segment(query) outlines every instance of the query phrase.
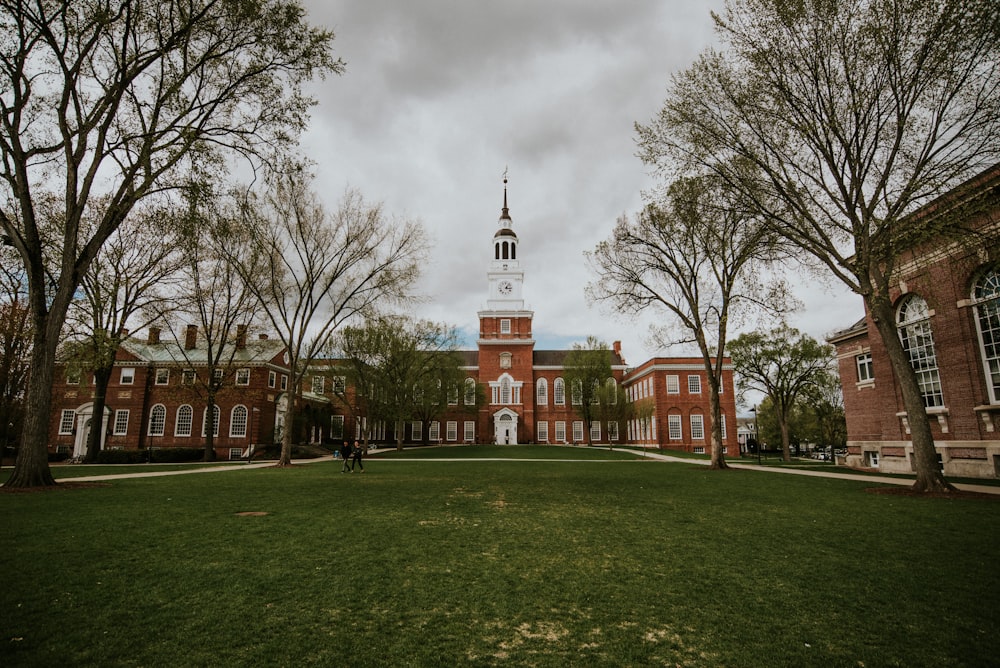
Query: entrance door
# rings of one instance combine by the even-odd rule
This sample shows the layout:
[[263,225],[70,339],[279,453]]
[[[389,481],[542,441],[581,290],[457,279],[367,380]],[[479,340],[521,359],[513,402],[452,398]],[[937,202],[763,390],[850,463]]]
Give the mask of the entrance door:
[[517,425],[516,414],[508,413],[504,413],[497,416],[495,420],[495,440],[497,444],[504,445],[517,444]]

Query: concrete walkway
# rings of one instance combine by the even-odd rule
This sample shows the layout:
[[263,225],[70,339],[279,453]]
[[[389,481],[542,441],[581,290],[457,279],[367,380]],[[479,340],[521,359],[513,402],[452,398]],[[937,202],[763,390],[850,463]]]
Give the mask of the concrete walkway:
[[[797,469],[759,465],[749,465],[727,460],[731,468],[763,472],[818,477],[833,478],[878,484],[887,484],[901,486],[909,486],[913,484],[913,478],[901,478],[863,474],[844,473],[811,469]],[[62,480],[86,482],[133,478],[141,478],[247,470],[274,467],[274,461],[251,463],[239,463],[191,469],[148,471],[133,473],[87,476],[68,478]],[[702,459],[684,458],[653,452],[620,448],[616,450],[628,452],[646,459],[666,462],[708,466],[710,461]],[[453,461],[518,461],[518,460],[490,458],[481,459],[451,458],[442,457],[413,459],[395,458],[381,461],[387,463],[394,461],[419,461],[430,462]],[[1000,486],[953,483],[960,490],[971,492],[1000,495]],[[294,460],[293,465],[299,465],[340,460],[332,456],[310,459]],[[558,459],[548,461],[574,461]],[[522,461],[541,461],[536,459]],[[591,462],[596,460],[578,460]]]

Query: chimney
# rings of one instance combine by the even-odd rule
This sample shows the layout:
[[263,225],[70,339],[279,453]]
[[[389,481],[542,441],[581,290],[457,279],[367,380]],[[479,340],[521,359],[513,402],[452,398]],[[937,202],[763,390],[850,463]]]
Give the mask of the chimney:
[[264,333],[262,333],[258,335],[258,339],[261,341],[265,341],[269,339],[268,334]]
[[247,325],[243,324],[238,324],[236,332],[236,349],[241,350],[246,348],[247,336]]
[[151,345],[160,344],[160,336],[161,330],[159,327],[151,326],[149,329],[147,343]]
[[613,350],[615,354],[621,361],[624,365],[625,361],[621,351],[621,341],[613,341]]
[[198,327],[197,325],[189,324],[187,326],[185,340],[185,350],[192,350],[196,348]]

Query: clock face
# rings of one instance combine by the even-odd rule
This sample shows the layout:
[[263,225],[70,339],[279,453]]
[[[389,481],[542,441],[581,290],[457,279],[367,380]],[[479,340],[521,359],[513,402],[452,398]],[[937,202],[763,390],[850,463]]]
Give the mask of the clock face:
[[513,284],[509,281],[501,281],[498,285],[498,291],[500,294],[507,295],[511,294],[513,288]]

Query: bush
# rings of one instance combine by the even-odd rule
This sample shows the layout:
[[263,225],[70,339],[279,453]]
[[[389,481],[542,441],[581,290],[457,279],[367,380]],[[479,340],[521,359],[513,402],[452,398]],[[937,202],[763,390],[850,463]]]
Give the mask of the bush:
[[152,450],[146,449],[129,449],[103,450],[98,453],[96,464],[138,464],[150,462],[157,463],[176,463],[200,461],[204,458],[204,451],[200,448],[153,448]]

